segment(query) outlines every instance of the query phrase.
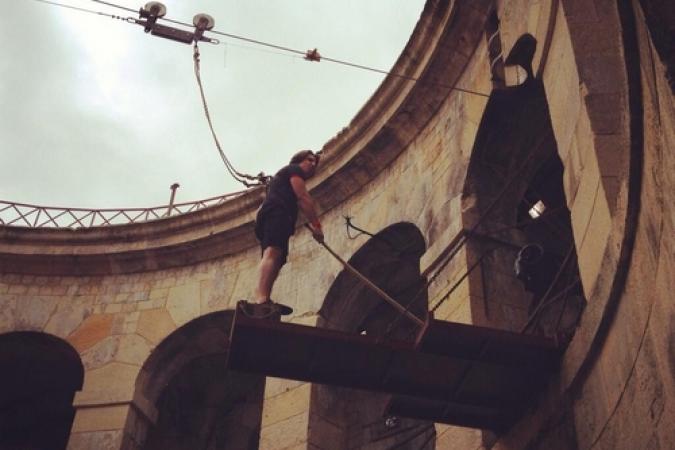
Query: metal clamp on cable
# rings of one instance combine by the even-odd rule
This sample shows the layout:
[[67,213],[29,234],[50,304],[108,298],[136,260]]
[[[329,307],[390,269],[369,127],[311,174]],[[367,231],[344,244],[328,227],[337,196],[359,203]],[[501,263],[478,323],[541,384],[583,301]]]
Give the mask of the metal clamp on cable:
[[216,44],[220,43],[217,39],[213,39],[203,36],[204,31],[213,29],[215,22],[213,18],[206,14],[198,14],[194,16],[193,23],[195,27],[195,32],[162,25],[157,23],[158,19],[166,15],[166,8],[161,2],[151,1],[139,10],[139,19],[134,19],[135,23],[144,27],[144,31],[153,35],[164,38],[187,44],[200,41]]

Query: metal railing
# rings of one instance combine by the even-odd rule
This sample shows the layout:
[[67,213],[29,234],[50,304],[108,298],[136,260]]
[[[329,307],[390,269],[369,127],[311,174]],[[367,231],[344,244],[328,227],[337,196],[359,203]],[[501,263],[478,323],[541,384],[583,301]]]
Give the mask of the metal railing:
[[33,228],[65,228],[70,229],[96,227],[147,222],[196,211],[221,204],[242,194],[247,191],[240,191],[219,196],[196,201],[145,208],[131,208],[97,209],[60,207],[40,206],[0,200],[0,226],[7,226]]

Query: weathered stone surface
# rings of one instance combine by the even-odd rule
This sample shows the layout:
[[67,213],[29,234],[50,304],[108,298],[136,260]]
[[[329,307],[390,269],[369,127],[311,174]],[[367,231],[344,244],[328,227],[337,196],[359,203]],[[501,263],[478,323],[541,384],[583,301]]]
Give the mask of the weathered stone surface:
[[114,359],[119,362],[141,366],[145,361],[152,350],[153,346],[144,338],[135,334],[127,334],[119,337],[117,351],[115,354]]
[[[120,430],[124,427],[129,409],[129,405],[112,405],[78,409],[73,423],[72,432],[77,433],[113,430]],[[112,445],[117,437],[116,435],[102,435],[98,434],[94,440],[103,443],[111,442],[107,445]]]
[[122,430],[115,430],[113,431],[92,431],[74,432],[71,434],[67,449],[70,450],[90,450],[94,449],[99,450],[118,450],[121,448],[122,434]]
[[123,314],[119,314],[115,315],[111,331],[112,335],[129,334],[136,332],[137,327],[140,316],[140,312],[136,311],[135,307],[128,310],[122,309]]
[[113,322],[113,316],[108,314],[97,314],[89,317],[67,338],[68,342],[76,348],[79,352],[83,352],[110,335]]
[[185,284],[170,288],[167,301],[166,307],[170,314],[175,324],[179,326],[198,316],[200,309],[200,284],[197,282],[190,282]]
[[311,383],[305,383],[299,386],[271,397],[267,397],[264,405],[263,412],[262,427],[265,428],[300,414],[308,409],[311,390]]
[[265,398],[270,398],[298,387],[306,383],[301,381],[291,380],[282,379],[273,377],[267,377],[265,385]]
[[[611,216],[604,196],[600,196],[599,187],[597,192],[596,190],[595,198],[592,202],[592,209],[584,238],[577,250],[579,257],[579,266],[584,292],[591,293],[599,273],[602,268],[605,247],[608,240],[611,223]],[[575,223],[574,217],[576,217],[573,211],[573,223]]]
[[309,413],[305,412],[268,426],[261,429],[260,449],[281,450],[300,446],[305,443],[309,420]]
[[74,298],[61,298],[56,310],[49,320],[45,328],[45,332],[64,338],[71,334],[84,320],[91,315],[94,309],[92,297],[86,296],[79,296]]
[[216,311],[233,308],[237,300],[232,298],[232,293],[237,283],[238,273],[225,273],[222,269],[213,273],[213,278],[208,280],[204,280],[200,282],[200,294],[201,314],[205,314]]
[[110,336],[103,339],[84,352],[81,357],[85,370],[89,370],[98,368],[112,361],[118,349],[119,343],[119,337],[115,336]]
[[176,325],[167,311],[163,309],[151,309],[153,310],[142,311],[139,316],[136,333],[145,338],[150,342],[155,345],[162,341],[166,337],[176,328]]
[[57,301],[54,297],[50,297],[32,296],[28,297],[18,296],[15,306],[15,323],[17,328],[23,330],[31,330],[42,331],[44,328],[50,316],[55,309]]
[[0,297],[0,332],[6,332],[16,330],[15,319],[16,304],[17,300],[16,297],[12,295],[2,294]]
[[439,424],[436,424],[436,443],[435,450],[442,450],[467,449],[474,449],[478,450],[483,448],[482,441],[482,433],[478,430],[470,430],[463,428]]
[[341,450],[348,448],[344,431],[341,427],[315,414],[310,419],[308,429],[308,434],[310,438],[308,443],[316,446],[324,450]]
[[116,362],[111,362],[101,367],[86,371],[82,390],[76,393],[74,404],[79,405],[107,404],[111,403],[130,402],[132,398],[136,379],[140,370],[139,366]]

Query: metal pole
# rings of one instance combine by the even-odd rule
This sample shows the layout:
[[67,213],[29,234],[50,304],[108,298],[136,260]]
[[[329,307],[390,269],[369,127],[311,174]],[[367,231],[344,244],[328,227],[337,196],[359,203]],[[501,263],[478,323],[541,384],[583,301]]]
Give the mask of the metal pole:
[[[384,300],[419,326],[423,326],[425,322],[412,313],[369,280],[352,266],[344,260],[324,242],[320,242],[322,246],[342,264],[344,268],[355,276],[370,289],[379,295]],[[305,225],[310,229],[309,225]]]
[[171,192],[171,194],[167,212],[166,215],[170,217],[173,208],[176,191],[178,187],[180,187],[179,183],[175,183],[170,186]]

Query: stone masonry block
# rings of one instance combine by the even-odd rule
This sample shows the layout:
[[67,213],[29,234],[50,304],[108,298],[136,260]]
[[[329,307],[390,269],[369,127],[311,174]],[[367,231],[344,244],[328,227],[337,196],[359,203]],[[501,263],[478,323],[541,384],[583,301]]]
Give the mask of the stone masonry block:
[[579,89],[579,81],[574,54],[569,36],[569,31],[565,20],[559,16],[557,20],[552,40],[548,59],[555,62],[555,71],[551,66],[550,62],[544,73],[543,79],[546,91],[552,123],[560,155],[564,161],[575,127],[575,119],[580,111],[581,99]]
[[622,177],[608,176],[603,176],[601,179],[601,194],[603,194],[611,215],[614,216],[617,210],[617,205],[619,201],[619,197],[622,187],[627,183]]
[[327,420],[324,419],[317,415],[312,415],[309,420],[308,434],[309,438],[308,442],[315,445],[324,450],[343,450],[347,448],[346,437],[343,429]]
[[10,285],[8,291],[9,294],[20,295],[26,294],[28,291],[28,286],[22,285]]
[[594,24],[600,21],[600,18],[593,2],[586,0],[562,0],[562,5],[565,17],[571,26],[580,25],[587,25],[590,23]]
[[570,148],[564,163],[563,183],[564,187],[566,201],[568,206],[574,203],[578,189],[583,167],[576,140],[573,140]]
[[599,273],[602,268],[602,264],[605,250],[612,227],[612,222],[610,213],[606,201],[598,194],[594,203],[589,222],[581,246],[577,245],[577,249],[579,264],[579,269],[583,287],[588,296],[591,293]]
[[140,370],[139,366],[115,362],[111,362],[102,367],[86,371],[82,390],[76,393],[74,403],[77,406],[103,405],[113,403],[127,402],[132,400],[135,388],[135,383]]
[[157,345],[172,332],[176,329],[176,325],[168,312],[164,309],[152,309],[141,312],[137,324],[136,333],[145,338],[153,344]]
[[583,56],[577,56],[577,62],[581,81],[587,87],[588,91],[595,95],[622,92],[626,89],[627,81],[623,64],[622,55],[618,47],[599,53],[588,53]]
[[21,330],[31,330],[42,331],[50,317],[56,308],[57,304],[57,299],[53,297],[43,297],[37,296],[25,298],[19,295],[16,305],[16,313],[15,317],[16,323],[16,327]]
[[482,449],[482,434],[481,430],[477,430],[461,427],[452,426],[448,425],[436,424],[436,443],[435,450],[442,450],[467,449]]
[[80,353],[92,347],[98,342],[102,340],[111,334],[113,319],[113,315],[107,314],[97,314],[88,317],[67,339],[69,343],[75,347]]
[[103,366],[113,360],[118,348],[119,340],[117,336],[109,336],[100,341],[81,355],[82,360],[85,370],[92,370]]
[[152,288],[150,291],[149,295],[149,299],[151,300],[160,299],[166,299],[168,296],[169,288]]
[[135,310],[135,307],[130,309],[125,308],[124,305],[119,313],[114,316],[113,324],[111,334],[116,335],[131,333],[135,332],[136,325],[140,314],[140,312]]
[[311,387],[311,383],[305,383],[295,388],[287,391],[270,398],[266,398],[263,409],[262,426],[264,428],[295,416],[309,409]]
[[629,147],[628,139],[622,134],[613,134],[611,135],[595,135],[593,141],[595,150],[597,157],[600,173],[603,176],[621,176],[626,174],[628,169]]
[[468,298],[464,299],[464,300],[457,302],[456,306],[448,316],[445,320],[446,320],[458,323],[469,324],[469,325],[473,323],[472,311],[470,302]]
[[149,342],[144,338],[135,334],[127,334],[119,337],[117,350],[114,356],[115,361],[141,366],[147,358],[153,348]]
[[309,413],[305,412],[268,426],[261,429],[261,436],[259,448],[267,450],[284,450],[303,445],[307,440],[307,433],[309,421]]
[[589,448],[594,439],[609,415],[609,409],[605,387],[600,378],[592,375],[584,385],[583,390],[584,395],[574,404],[574,415],[576,423],[577,440],[579,444],[579,448]]
[[297,316],[292,318],[291,322],[302,325],[311,326],[316,326],[319,318],[318,314],[313,312],[309,311]]
[[618,49],[622,46],[620,30],[617,22],[607,22],[596,26],[574,26],[574,40],[577,45],[582,46],[586,52],[586,55],[590,56],[600,54],[607,51],[613,51]]
[[72,427],[72,432],[77,433],[97,431],[119,430],[124,427],[130,405],[113,405],[111,406],[104,406],[92,408],[82,408],[78,409]]
[[45,332],[64,338],[71,334],[83,321],[86,318],[92,314],[94,308],[91,296],[78,296],[72,299],[65,297],[59,299],[58,305],[55,311],[50,318],[45,328]]
[[600,184],[600,178],[597,166],[593,160],[591,164],[587,165],[582,173],[577,193],[572,204],[568,205],[571,213],[572,229],[578,251],[584,240],[592,212],[596,202]]
[[200,284],[197,282],[192,282],[173,287],[169,291],[169,297],[166,303],[166,308],[171,316],[176,325],[182,325],[199,316],[200,300]]
[[16,330],[15,321],[15,313],[17,300],[15,296],[11,295],[3,294],[0,297],[0,332],[11,331]]
[[289,380],[278,378],[271,377],[267,377],[265,385],[265,398],[269,398],[274,397],[280,394],[303,385],[305,382],[293,380]]
[[590,120],[592,129],[595,134],[617,134],[622,133],[627,119],[625,115],[626,106],[623,94],[590,94],[585,97],[585,103]]
[[111,431],[85,432],[72,433],[69,440],[67,448],[69,450],[90,450],[94,449],[99,450],[118,450],[121,448],[122,434],[122,430],[113,430]]
[[204,280],[200,282],[200,302],[201,314],[222,310],[234,307],[232,299],[232,293],[238,277],[238,273],[225,274],[218,270],[212,280]]

